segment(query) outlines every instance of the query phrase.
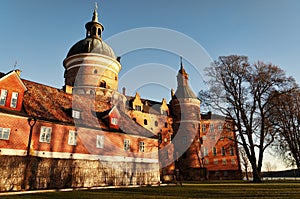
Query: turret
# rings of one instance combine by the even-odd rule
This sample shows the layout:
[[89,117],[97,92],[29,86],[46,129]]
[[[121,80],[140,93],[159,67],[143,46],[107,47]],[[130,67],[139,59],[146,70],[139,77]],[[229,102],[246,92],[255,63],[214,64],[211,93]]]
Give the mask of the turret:
[[71,92],[72,88],[79,94],[103,94],[103,90],[110,91],[117,91],[118,87],[118,74],[121,69],[121,66],[111,47],[106,44],[102,39],[102,33],[104,29],[103,25],[98,21],[97,5],[93,13],[92,20],[85,25],[86,31],[86,38],[78,42],[71,47],[63,63],[65,68],[65,85],[66,91]]

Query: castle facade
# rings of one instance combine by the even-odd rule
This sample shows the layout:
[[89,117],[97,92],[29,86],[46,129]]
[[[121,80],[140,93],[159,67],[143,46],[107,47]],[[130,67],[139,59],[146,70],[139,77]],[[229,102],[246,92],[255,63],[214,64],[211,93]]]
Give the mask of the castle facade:
[[241,172],[233,123],[225,117],[211,114],[201,114],[200,109],[201,101],[194,93],[189,86],[189,78],[181,60],[177,78],[177,90],[171,92],[171,99],[169,103],[164,99],[160,102],[141,98],[138,92],[135,96],[127,96],[124,89],[121,94],[118,90],[118,74],[122,67],[119,59],[109,45],[102,40],[103,25],[99,22],[97,10],[94,10],[92,20],[85,25],[86,31],[86,37],[73,45],[70,49],[63,63],[65,70],[65,85],[60,89],[23,79],[19,70],[14,70],[7,73],[0,73],[0,157],[2,164],[0,168],[0,191],[31,189],[41,189],[71,187],[89,187],[109,185],[152,184],[158,184],[163,181],[187,180],[222,179],[241,179]]

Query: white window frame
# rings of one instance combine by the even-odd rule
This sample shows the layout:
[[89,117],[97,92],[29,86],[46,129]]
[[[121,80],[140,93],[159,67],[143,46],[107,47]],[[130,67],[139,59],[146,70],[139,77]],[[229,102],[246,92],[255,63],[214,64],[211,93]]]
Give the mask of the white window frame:
[[102,135],[97,135],[96,140],[96,148],[104,148],[104,136]]
[[[9,140],[10,134],[10,130],[12,129],[8,128],[0,128],[0,139],[5,140]],[[8,136],[5,136],[6,135]]]
[[118,118],[112,117],[111,120],[111,124],[114,125],[118,125]]
[[231,160],[231,164],[234,165],[236,164],[236,162],[235,158],[232,158]]
[[218,165],[218,159],[216,158],[213,160],[214,164],[214,165]]
[[227,160],[228,159],[224,158],[222,160],[222,165],[227,165]]
[[203,156],[205,156],[203,157],[208,156],[208,151],[207,147],[204,147],[203,150]]
[[123,146],[124,150],[125,151],[130,151],[130,140],[128,139],[124,139],[124,148]]
[[7,98],[8,91],[4,89],[1,89],[0,102],[0,106],[5,106]]
[[209,159],[207,158],[204,159],[204,164],[207,165],[209,164]]
[[51,143],[49,142],[51,142],[51,138],[52,128],[50,127],[45,126],[41,126],[40,135],[39,142]]
[[207,124],[202,124],[202,132],[205,133],[206,133],[207,130],[206,125]]
[[77,145],[77,132],[73,130],[69,130],[68,143],[68,145],[75,145],[73,146]]
[[218,131],[222,131],[223,129],[223,124],[221,123],[219,123],[217,129],[218,127]]
[[145,150],[145,145],[144,141],[140,141],[139,144],[139,152],[144,152]]
[[16,108],[18,103],[18,99],[19,93],[17,92],[12,92],[12,94],[10,106],[12,108]]
[[80,111],[76,110],[72,110],[72,117],[76,119],[80,119],[81,113]]
[[211,133],[215,131],[215,128],[213,123],[211,123],[209,127],[210,129],[210,131]]

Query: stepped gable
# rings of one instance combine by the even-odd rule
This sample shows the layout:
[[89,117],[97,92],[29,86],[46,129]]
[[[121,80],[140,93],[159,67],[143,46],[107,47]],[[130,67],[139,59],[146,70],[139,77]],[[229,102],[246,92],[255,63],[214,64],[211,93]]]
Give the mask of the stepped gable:
[[[143,112],[148,113],[154,114],[161,115],[160,111],[160,107],[162,104],[162,103],[157,101],[146,99],[141,98],[142,103],[144,104],[144,108]],[[128,104],[127,102],[126,107],[129,111],[132,107],[132,101],[134,100],[134,96],[126,96]],[[151,107],[151,112],[150,110]]]

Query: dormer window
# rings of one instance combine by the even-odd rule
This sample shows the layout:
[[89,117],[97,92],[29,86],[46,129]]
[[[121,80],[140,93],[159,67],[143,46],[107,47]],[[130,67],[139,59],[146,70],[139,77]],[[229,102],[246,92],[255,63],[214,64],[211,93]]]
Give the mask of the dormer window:
[[7,90],[1,89],[0,102],[0,106],[5,106],[7,97]]
[[76,119],[80,119],[80,111],[76,110],[72,110],[72,117]]
[[18,93],[16,92],[12,92],[12,96],[10,106],[12,108],[16,108],[17,106],[18,97]]
[[118,125],[118,119],[116,118],[111,118],[111,124],[114,125]]

